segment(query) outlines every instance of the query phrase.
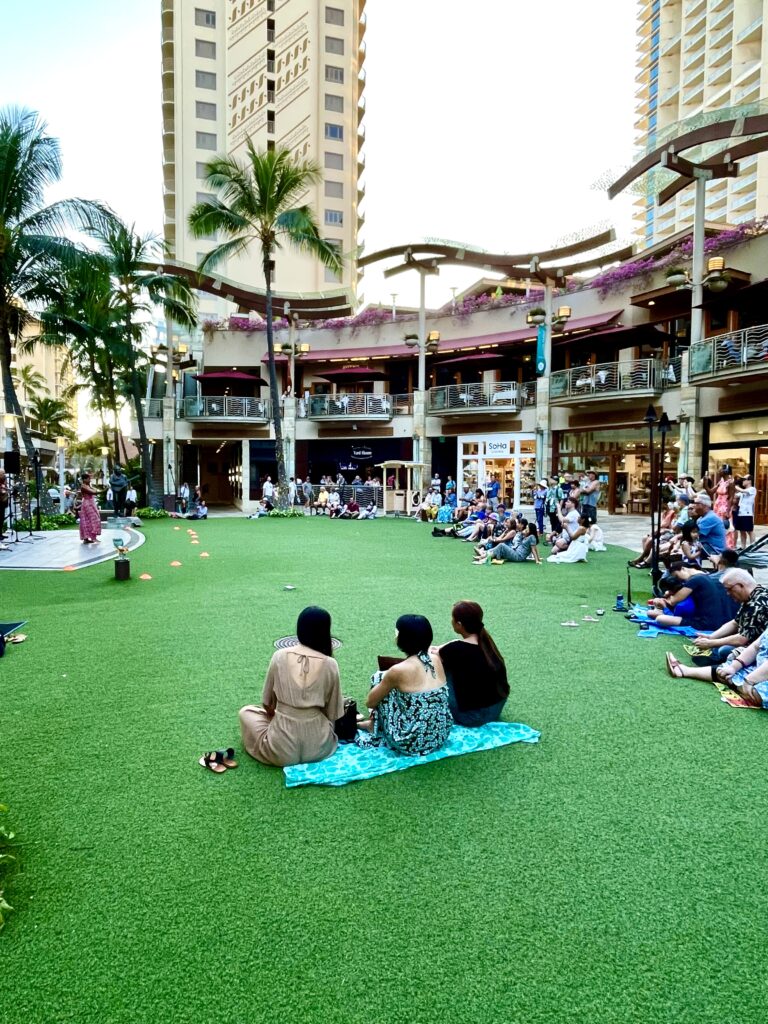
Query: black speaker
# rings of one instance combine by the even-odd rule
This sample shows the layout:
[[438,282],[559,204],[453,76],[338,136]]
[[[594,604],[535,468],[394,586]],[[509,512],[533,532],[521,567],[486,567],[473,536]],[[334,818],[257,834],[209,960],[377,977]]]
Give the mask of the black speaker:
[[4,460],[4,468],[6,473],[19,476],[21,470],[20,451],[5,451],[3,456]]

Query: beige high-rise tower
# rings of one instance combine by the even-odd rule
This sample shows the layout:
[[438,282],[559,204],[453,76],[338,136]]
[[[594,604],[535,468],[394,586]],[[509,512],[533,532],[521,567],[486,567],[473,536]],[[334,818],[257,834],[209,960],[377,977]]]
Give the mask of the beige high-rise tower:
[[[638,11],[638,97],[636,126],[641,147],[663,145],[666,130],[676,122],[715,110],[740,108],[757,112],[761,98],[768,96],[768,34],[763,27],[768,14],[768,0],[640,0]],[[768,213],[768,154],[741,160],[739,177],[715,180],[707,186],[706,221],[737,224]],[[655,207],[652,195],[638,198],[636,218],[637,235],[648,245],[693,224],[694,189],[689,187],[661,208]]]
[[[189,210],[198,199],[206,197],[204,167],[215,153],[244,157],[244,140],[250,136],[257,149],[288,148],[297,158],[315,160],[323,170],[324,180],[303,199],[314,208],[324,237],[337,243],[347,259],[340,279],[313,259],[285,248],[276,254],[274,280],[276,290],[311,293],[346,286],[354,291],[357,278],[355,259],[363,217],[357,208],[364,191],[359,179],[363,169],[364,58],[365,0],[167,0],[162,0],[162,78],[165,240],[176,260],[193,265],[217,240],[192,238],[186,226]],[[256,248],[248,257],[233,260],[221,268],[222,275],[255,287],[264,284]],[[201,303],[201,314],[212,311],[217,301],[209,299]]]

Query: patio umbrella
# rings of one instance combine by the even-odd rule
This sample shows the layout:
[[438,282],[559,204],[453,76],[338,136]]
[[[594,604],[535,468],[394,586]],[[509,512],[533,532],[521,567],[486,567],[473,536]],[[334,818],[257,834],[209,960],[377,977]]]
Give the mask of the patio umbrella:
[[227,380],[246,381],[259,386],[266,386],[267,382],[260,377],[245,372],[231,370],[233,371],[213,371],[192,375],[194,379],[201,381],[208,380]]
[[333,368],[315,375],[320,379],[332,382],[338,381],[343,382],[360,382],[378,380],[383,380],[387,378],[387,374],[382,371],[376,370],[368,366],[349,366],[333,369]]

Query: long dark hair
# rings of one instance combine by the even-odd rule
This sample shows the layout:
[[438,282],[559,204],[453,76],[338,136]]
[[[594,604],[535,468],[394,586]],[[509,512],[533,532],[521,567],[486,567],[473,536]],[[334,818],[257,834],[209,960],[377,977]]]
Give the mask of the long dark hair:
[[452,615],[455,621],[461,624],[469,634],[477,635],[479,646],[488,664],[491,669],[506,668],[504,659],[484,625],[482,607],[477,603],[470,601],[459,601],[452,607]]
[[400,615],[396,623],[397,637],[397,647],[408,656],[426,652],[433,640],[433,631],[429,620],[422,615],[410,614]]
[[301,644],[327,656],[332,657],[333,653],[331,634],[331,616],[326,610],[315,606],[309,606],[300,613],[297,622],[297,637]]

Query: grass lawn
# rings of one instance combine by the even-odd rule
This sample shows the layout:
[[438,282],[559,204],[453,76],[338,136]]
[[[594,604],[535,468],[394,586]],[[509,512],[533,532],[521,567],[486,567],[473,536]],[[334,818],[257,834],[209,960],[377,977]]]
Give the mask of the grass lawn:
[[[581,565],[473,567],[469,545],[431,538],[429,527],[403,520],[372,523],[222,520],[198,523],[199,547],[167,520],[146,525],[147,543],[133,555],[131,583],[114,582],[111,562],[74,573],[0,573],[3,618],[29,618],[29,640],[0,661],[0,798],[18,835],[18,867],[5,878],[6,898],[16,907],[0,937],[0,1019],[5,1024],[238,1024],[332,1022],[399,1024],[765,1022],[768,996],[763,959],[767,938],[765,716],[728,707],[703,683],[670,681],[663,668],[664,639],[642,641],[620,614],[568,630],[559,623],[612,604],[625,579],[626,552],[616,548]],[[449,607],[458,598],[478,600],[509,668],[512,693],[505,716],[542,730],[542,741],[440,762],[340,789],[285,789],[282,774],[241,756],[239,768],[219,777],[198,767],[196,757],[211,746],[239,745],[237,709],[258,699],[274,638],[294,631],[297,611],[313,602],[332,611],[344,692],[363,698],[376,653],[394,653],[393,622],[404,611],[428,614],[440,641],[449,638]]]

